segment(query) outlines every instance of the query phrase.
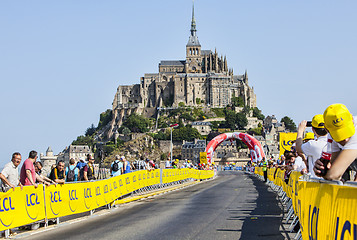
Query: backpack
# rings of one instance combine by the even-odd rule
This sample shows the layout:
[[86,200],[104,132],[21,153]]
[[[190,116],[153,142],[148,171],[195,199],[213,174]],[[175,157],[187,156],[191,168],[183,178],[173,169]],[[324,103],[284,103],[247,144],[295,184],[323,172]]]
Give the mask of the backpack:
[[77,168],[73,168],[72,171],[68,165],[67,181],[67,182],[71,182],[74,181],[75,177],[75,169]]
[[112,166],[112,171],[117,172],[119,170],[119,166],[117,161],[114,161],[113,165]]

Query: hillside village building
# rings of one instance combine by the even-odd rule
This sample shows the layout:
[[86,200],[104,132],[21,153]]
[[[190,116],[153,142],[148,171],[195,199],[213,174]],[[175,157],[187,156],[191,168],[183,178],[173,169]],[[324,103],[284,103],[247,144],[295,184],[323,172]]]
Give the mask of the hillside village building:
[[115,119],[115,125],[120,126],[124,118],[134,112],[140,114],[144,114],[148,117],[154,116],[158,107],[178,107],[179,103],[183,103],[187,106],[196,106],[203,104],[209,107],[220,108],[226,107],[231,101],[232,96],[242,97],[246,105],[250,107],[256,107],[256,97],[253,87],[248,86],[248,76],[246,71],[243,75],[233,75],[233,69],[228,68],[226,56],[219,56],[218,51],[203,50],[198,39],[194,14],[194,9],[192,9],[191,33],[188,41],[186,45],[186,59],[182,60],[161,61],[158,67],[160,72],[156,73],[146,73],[141,79],[139,84],[123,86],[119,86],[115,95],[113,103],[113,111]]

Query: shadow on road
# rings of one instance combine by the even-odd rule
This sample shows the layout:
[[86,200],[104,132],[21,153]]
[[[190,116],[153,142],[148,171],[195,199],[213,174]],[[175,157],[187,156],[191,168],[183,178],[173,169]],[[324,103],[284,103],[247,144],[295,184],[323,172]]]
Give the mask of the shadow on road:
[[243,222],[241,237],[240,239],[244,240],[251,239],[285,239],[283,235],[280,233],[279,228],[281,224],[282,218],[282,210],[279,206],[276,197],[275,193],[268,191],[268,188],[266,184],[255,177],[251,175],[247,175],[253,182],[255,188],[258,193],[258,196],[255,202],[256,206],[254,210],[250,212],[250,215],[244,219],[244,224]]

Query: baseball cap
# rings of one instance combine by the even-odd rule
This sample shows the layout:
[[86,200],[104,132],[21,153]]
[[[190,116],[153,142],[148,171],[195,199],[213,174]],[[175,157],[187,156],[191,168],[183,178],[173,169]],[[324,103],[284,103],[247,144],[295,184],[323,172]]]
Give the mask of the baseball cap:
[[85,163],[87,163],[87,161],[82,157],[80,157],[79,160]]
[[323,129],[324,127],[324,118],[322,114],[317,114],[319,115],[316,115],[313,117],[311,125],[315,128],[319,128]]
[[305,140],[310,139],[314,139],[314,133],[312,132],[306,132],[304,139]]
[[348,138],[349,138],[355,134],[355,128],[352,115],[344,104],[331,104],[325,111],[323,117],[324,117],[325,125],[326,128],[329,132],[332,138],[337,142],[339,142]]

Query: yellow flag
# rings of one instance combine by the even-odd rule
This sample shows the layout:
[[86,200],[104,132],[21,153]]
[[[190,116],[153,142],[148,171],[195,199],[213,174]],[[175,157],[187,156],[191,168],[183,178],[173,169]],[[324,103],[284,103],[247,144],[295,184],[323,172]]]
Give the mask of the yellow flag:
[[279,133],[279,143],[280,155],[284,154],[284,151],[287,150],[291,151],[292,141],[295,141],[297,137],[297,133],[296,132],[292,133],[281,133],[283,132]]
[[204,163],[207,164],[207,153],[205,152],[200,152],[200,163]]

